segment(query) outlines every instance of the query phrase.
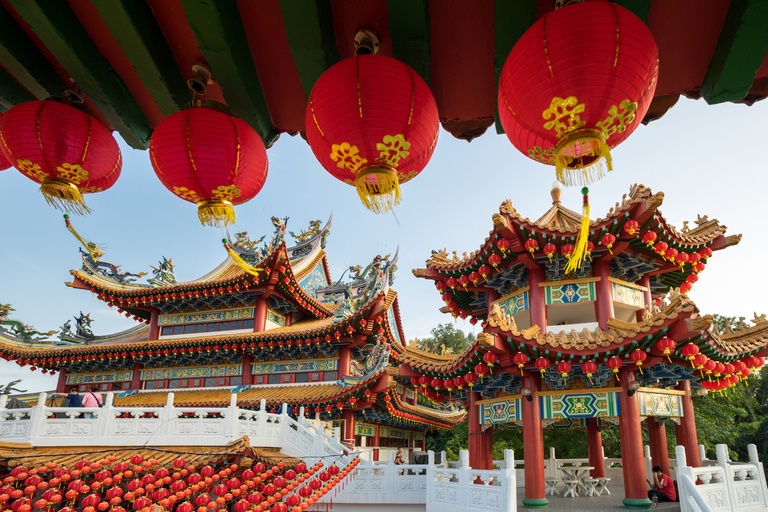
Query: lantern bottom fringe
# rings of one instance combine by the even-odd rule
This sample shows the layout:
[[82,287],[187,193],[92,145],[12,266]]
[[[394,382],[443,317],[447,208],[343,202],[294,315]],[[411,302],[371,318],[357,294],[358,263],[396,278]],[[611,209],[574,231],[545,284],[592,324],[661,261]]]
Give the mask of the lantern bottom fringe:
[[198,203],[198,217],[202,225],[218,227],[226,226],[236,222],[236,216],[232,204],[227,202],[217,202],[207,201]]
[[399,183],[396,170],[390,166],[378,165],[372,165],[363,168],[358,172],[355,183],[358,194],[365,207],[372,212],[379,214],[386,213],[399,204],[401,200],[401,195]]
[[562,140],[556,147],[555,163],[557,180],[567,186],[588,185],[605,177],[612,169],[612,159],[610,153],[610,148],[604,139],[603,133],[592,130],[579,130]]
[[92,212],[85,203],[83,195],[75,185],[65,181],[56,179],[46,179],[41,183],[40,191],[48,204],[59,210],[78,215],[86,215]]

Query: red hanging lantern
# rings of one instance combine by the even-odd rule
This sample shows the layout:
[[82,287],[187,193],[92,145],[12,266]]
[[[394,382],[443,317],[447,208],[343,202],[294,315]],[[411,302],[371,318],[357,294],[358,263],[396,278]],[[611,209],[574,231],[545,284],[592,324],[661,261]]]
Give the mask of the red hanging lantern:
[[483,355],[483,359],[489,368],[492,368],[494,364],[498,361],[498,357],[495,353],[491,352],[487,352]]
[[692,288],[692,287],[691,283],[686,281],[686,282],[681,283],[679,287],[679,292],[682,294],[686,294],[690,292]]
[[267,176],[268,161],[264,144],[255,130],[245,122],[224,112],[225,107],[214,103],[197,101],[191,107],[162,119],[151,136],[149,151],[153,169],[165,187],[180,198],[198,205],[198,216],[202,224],[218,226],[234,223],[236,219],[233,206],[246,202],[256,196],[263,186]]
[[608,249],[611,254],[613,254],[611,249],[616,240],[615,236],[609,233],[603,236],[601,241],[604,246]]
[[497,248],[501,251],[502,255],[506,256],[506,251],[510,248],[510,244],[509,240],[503,238],[499,240],[496,243]]
[[702,259],[706,260],[713,255],[713,251],[710,247],[706,247],[699,250],[698,253]]
[[685,357],[689,359],[694,367],[693,361],[695,357],[699,352],[699,347],[693,343],[689,343],[682,348],[682,353]]
[[437,389],[441,388],[443,384],[442,380],[438,378],[433,378],[430,383],[430,386],[431,384],[432,388]]
[[646,352],[640,349],[636,349],[630,354],[630,358],[634,361],[636,365],[639,369],[641,374],[643,374],[642,369],[643,362],[648,358]]
[[[11,167],[11,164],[0,150],[0,171],[5,170]],[[2,120],[3,114],[0,113],[0,127],[2,124]]]
[[472,281],[473,285],[477,285],[477,284],[481,277],[479,273],[475,271],[474,271],[469,274],[469,279]]
[[477,380],[478,378],[476,374],[469,372],[471,373],[467,373],[464,377],[464,380],[470,389],[471,388],[472,388],[474,384]]
[[377,213],[387,212],[400,202],[400,184],[407,182],[422,171],[430,159],[438,137],[439,121],[436,103],[428,86],[417,73],[400,61],[380,55],[364,55],[343,60],[330,68],[318,79],[310,94],[305,115],[306,138],[316,157],[324,168],[337,179],[355,185],[359,196],[366,208]]
[[676,249],[672,248],[667,248],[664,257],[674,264],[678,255],[678,251]]
[[533,255],[533,254],[538,248],[538,242],[537,240],[532,238],[532,239],[527,240],[524,245],[525,249]]
[[53,100],[25,102],[15,106],[6,112],[0,121],[0,133],[2,137],[2,151],[5,158],[23,174],[41,185],[40,189],[47,202],[54,207],[71,213],[84,214],[90,211],[85,204],[83,194],[99,192],[110,188],[120,176],[122,157],[117,143],[108,130],[98,121],[77,108]]
[[667,356],[669,361],[671,362],[669,355],[675,351],[676,345],[675,341],[667,337],[663,337],[656,342],[657,349],[663,352],[663,354]]
[[591,378],[598,370],[597,364],[591,361],[588,361],[582,364],[582,372],[587,376],[592,384]]
[[609,358],[606,364],[613,372],[616,376],[617,380],[619,379],[618,372],[622,365],[622,360],[618,357],[614,356]]
[[561,361],[557,366],[557,370],[559,374],[560,374],[562,378],[567,378],[572,368],[571,364],[565,361]]
[[529,359],[524,353],[518,351],[512,358],[513,363],[516,364],[520,371],[521,377],[523,374],[523,369],[525,365]]
[[557,248],[554,244],[550,243],[548,243],[543,247],[543,251],[544,253],[548,258],[551,263],[552,259],[553,255],[557,252]]
[[489,258],[488,260],[491,265],[495,268],[497,268],[497,267],[501,261],[501,257],[497,254],[492,254]]
[[454,386],[454,379],[450,378],[443,380],[443,385],[448,391],[452,391],[452,390]]
[[462,390],[465,383],[465,378],[461,376],[457,376],[453,381],[454,385],[458,388],[456,389]]
[[593,1],[573,4],[546,14],[530,27],[515,45],[505,63],[499,82],[499,117],[508,137],[518,150],[539,162],[555,166],[558,180],[567,185],[588,184],[604,176],[611,168],[610,148],[615,147],[631,134],[643,118],[653,97],[657,81],[658,65],[658,50],[649,28],[630,11],[613,3]]
[[548,359],[541,357],[535,361],[535,366],[540,372],[543,378],[545,370],[550,367],[550,362]]
[[639,231],[639,223],[633,219],[631,219],[624,224],[623,229],[628,235],[633,236]]
[[469,285],[470,280],[469,276],[465,275],[463,275],[459,277],[458,281],[459,285],[463,287],[466,291],[468,285]]
[[478,271],[482,277],[484,280],[490,272],[490,268],[485,265],[483,265],[479,267]]
[[488,369],[486,365],[482,363],[478,363],[474,368],[474,372],[480,379],[481,384],[482,380],[485,375],[488,374]]
[[642,238],[643,242],[644,243],[651,247],[653,247],[654,244],[657,238],[657,234],[653,231],[649,231],[644,234]]

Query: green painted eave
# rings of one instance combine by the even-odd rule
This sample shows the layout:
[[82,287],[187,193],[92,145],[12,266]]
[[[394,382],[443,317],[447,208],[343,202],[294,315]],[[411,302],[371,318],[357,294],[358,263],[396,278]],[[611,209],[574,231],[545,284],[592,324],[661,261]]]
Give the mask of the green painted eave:
[[19,27],[13,20],[11,16],[0,9],[0,60],[5,70],[9,73],[32,95],[37,99],[44,99],[57,96],[62,96],[66,85],[32,41]]
[[[537,20],[537,9],[536,2],[530,1],[519,1],[511,2],[497,1],[494,5],[494,34],[495,48],[494,67],[497,91],[501,72],[509,54],[515,44],[525,32]],[[500,134],[504,132],[499,120],[497,103],[496,110],[496,131]]]
[[646,24],[650,10],[650,6],[651,0],[613,0],[615,4],[619,5],[630,11],[638,17],[642,21]]
[[151,130],[150,124],[136,103],[127,87],[99,51],[67,2],[52,2],[44,0],[9,0],[13,7],[22,17],[82,90],[131,147],[138,149],[147,149]]
[[701,96],[710,104],[741,100],[747,95],[754,81],[756,73],[768,52],[768,0],[732,0],[729,7],[717,44],[701,86]]
[[0,105],[2,105],[4,111],[21,102],[30,101],[36,99],[23,87],[4,69],[0,67]]
[[225,0],[181,0],[188,22],[194,33],[201,51],[212,69],[213,75],[220,87],[231,113],[250,124],[261,136],[266,146],[270,147],[279,135],[271,120],[247,38],[236,2]]
[[283,15],[284,24],[291,52],[298,71],[301,83],[307,98],[319,77],[329,68],[340,60],[338,49],[336,45],[332,13],[330,0],[280,0],[280,4]]
[[429,86],[430,80],[430,23],[428,2],[424,0],[387,0],[390,36],[392,44],[392,56],[408,65],[421,76]]
[[150,93],[161,112],[166,116],[179,111],[191,98],[191,93],[181,72],[178,67],[173,54],[151,9],[144,1],[132,0],[91,0],[98,13],[130,62],[144,85]]

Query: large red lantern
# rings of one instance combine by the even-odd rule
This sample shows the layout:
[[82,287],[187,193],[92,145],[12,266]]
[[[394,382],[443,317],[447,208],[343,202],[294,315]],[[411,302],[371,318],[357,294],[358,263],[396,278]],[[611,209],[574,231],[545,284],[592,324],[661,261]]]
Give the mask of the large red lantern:
[[556,166],[558,180],[567,185],[591,183],[611,170],[610,148],[615,147],[632,133],[644,116],[654,95],[658,71],[658,50],[649,28],[630,11],[610,2],[590,1],[570,5],[547,14],[531,26],[514,46],[502,70],[499,86],[499,118],[510,140],[518,150],[539,162]]
[[267,176],[268,161],[264,144],[255,130],[245,122],[224,112],[225,107],[211,102],[195,101],[191,107],[169,116],[159,123],[152,135],[149,149],[152,165],[160,181],[172,192],[180,198],[198,205],[198,216],[202,224],[219,226],[236,222],[233,205],[241,204],[255,197],[263,186]]
[[[11,164],[2,153],[1,151],[0,154],[0,170],[4,170],[10,168]],[[0,115],[0,126],[2,123],[2,119],[3,115],[1,113]]]
[[550,367],[550,362],[548,359],[541,357],[534,362],[535,366],[540,372],[543,378],[545,370]]
[[71,213],[84,214],[90,211],[85,204],[83,194],[103,191],[111,187],[119,177],[122,165],[122,157],[117,143],[107,128],[95,119],[77,108],[52,100],[26,102],[15,106],[6,112],[0,121],[0,134],[2,138],[2,151],[6,159],[23,174],[41,185],[40,190],[49,204]]
[[400,186],[420,173],[429,161],[435,146],[439,129],[439,119],[436,103],[429,88],[419,75],[405,64],[389,57],[378,55],[363,55],[343,60],[330,68],[316,81],[309,98],[305,118],[306,137],[317,159],[328,172],[341,181],[356,186],[359,196],[366,208],[377,213],[385,213],[400,202]]

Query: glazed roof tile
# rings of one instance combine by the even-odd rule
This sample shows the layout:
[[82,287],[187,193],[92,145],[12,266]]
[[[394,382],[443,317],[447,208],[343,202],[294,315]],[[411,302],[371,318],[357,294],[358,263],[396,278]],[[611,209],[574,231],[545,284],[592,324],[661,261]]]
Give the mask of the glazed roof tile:
[[170,468],[174,460],[182,457],[188,465],[205,466],[250,451],[255,459],[263,462],[268,465],[274,465],[282,461],[288,466],[294,466],[299,460],[285,455],[273,449],[252,447],[248,436],[243,437],[224,446],[190,447],[134,447],[122,448],[90,446],[74,447],[33,447],[28,444],[0,443],[0,459],[7,460],[10,467],[23,465],[29,468],[39,468],[53,461],[60,466],[71,466],[83,459],[103,458],[113,456],[119,461],[130,459],[133,455],[140,455],[147,459],[154,459],[158,461],[158,467]]
[[710,331],[709,336],[710,342],[717,351],[727,356],[737,356],[747,353],[765,352],[768,347],[768,322],[763,322],[749,328],[725,334],[718,335]]

